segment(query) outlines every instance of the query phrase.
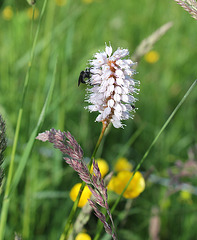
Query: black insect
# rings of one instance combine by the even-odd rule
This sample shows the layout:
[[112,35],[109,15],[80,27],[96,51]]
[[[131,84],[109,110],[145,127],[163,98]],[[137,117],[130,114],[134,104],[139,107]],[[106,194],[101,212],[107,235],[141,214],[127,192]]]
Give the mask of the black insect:
[[90,80],[91,75],[90,68],[86,68],[86,70],[85,71],[81,71],[79,77],[78,81],[78,85],[79,87],[80,83],[86,83],[85,79],[87,79],[89,82]]

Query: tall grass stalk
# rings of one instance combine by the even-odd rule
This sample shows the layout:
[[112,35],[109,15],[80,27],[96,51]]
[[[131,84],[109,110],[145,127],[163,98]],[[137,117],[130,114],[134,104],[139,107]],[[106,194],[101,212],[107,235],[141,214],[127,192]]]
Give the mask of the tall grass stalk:
[[38,25],[33,42],[31,52],[30,58],[24,84],[23,89],[22,95],[21,104],[18,115],[15,133],[13,145],[11,155],[10,165],[9,165],[7,181],[6,184],[4,197],[1,211],[0,230],[0,240],[3,240],[4,238],[6,222],[7,222],[7,218],[10,200],[10,195],[11,185],[13,177],[14,167],[14,162],[18,140],[21,123],[21,121],[23,113],[23,108],[27,91],[27,88],[29,84],[30,74],[31,69],[34,56],[35,47],[37,42],[39,32],[41,24],[41,21],[45,11],[47,0],[45,0],[43,4],[43,5]]
[[[172,119],[179,109],[191,92],[197,83],[197,78],[190,87],[186,93],[178,104],[173,111],[160,130],[152,142],[147,150],[144,154],[142,158],[139,162],[134,171],[132,176],[129,180],[127,184],[120,195],[119,196],[112,207],[111,212],[112,213],[113,213],[121,199],[123,195],[133,178],[135,174],[139,169],[143,163],[144,161],[147,157],[150,151],[157,141],[160,136]],[[94,240],[98,240],[100,237],[103,227],[104,226],[100,225],[99,229],[94,239]]]
[[[84,182],[83,182],[80,189],[77,197],[73,205],[73,207],[67,220],[63,233],[61,235],[59,240],[66,240],[69,234],[69,231],[71,231],[71,225],[75,216],[78,204],[82,193],[86,183]],[[95,157],[98,149],[100,145],[102,139],[104,135],[106,129],[108,125],[107,125],[103,123],[103,126],[99,137],[94,150],[88,167],[89,171],[90,171],[92,164],[93,160]]]

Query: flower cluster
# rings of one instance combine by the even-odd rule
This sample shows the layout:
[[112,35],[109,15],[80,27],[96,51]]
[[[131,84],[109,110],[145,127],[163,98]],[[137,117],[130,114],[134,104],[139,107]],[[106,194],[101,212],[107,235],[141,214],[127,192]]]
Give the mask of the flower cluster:
[[[141,192],[143,192],[145,188],[145,181],[141,173],[137,171],[134,176],[126,190],[123,195],[126,198],[131,199],[135,198],[139,196]],[[117,176],[112,177],[111,181],[109,182],[108,189],[117,193],[117,194],[121,194],[131,177],[132,177],[133,173],[129,171],[120,171],[117,175]]]
[[132,164],[129,162],[127,158],[121,157],[117,159],[114,169],[116,172],[125,171],[131,171],[133,168]]
[[87,100],[90,104],[87,108],[92,112],[97,111],[100,113],[95,120],[107,125],[111,122],[115,128],[119,128],[124,126],[121,122],[122,120],[126,120],[134,116],[130,113],[135,111],[134,105],[136,101],[136,97],[132,96],[140,90],[135,87],[140,83],[132,78],[135,72],[132,68],[134,64],[131,59],[126,58],[129,54],[129,50],[118,48],[112,55],[112,47],[107,45],[104,52],[96,53],[93,60],[90,60],[90,71],[91,75],[89,83],[91,87],[88,89]]

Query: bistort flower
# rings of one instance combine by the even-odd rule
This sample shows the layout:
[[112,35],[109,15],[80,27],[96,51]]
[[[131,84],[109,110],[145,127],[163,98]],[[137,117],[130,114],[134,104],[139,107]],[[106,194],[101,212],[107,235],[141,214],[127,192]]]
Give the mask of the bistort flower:
[[139,85],[139,81],[135,81],[132,77],[135,72],[132,66],[136,64],[131,60],[126,57],[130,54],[129,53],[128,49],[122,49],[118,48],[112,55],[112,46],[106,46],[104,52],[99,52],[94,55],[94,59],[90,61],[90,70],[91,76],[89,81],[90,88],[88,88],[87,100],[90,104],[87,108],[92,112],[96,111],[100,112],[96,120],[97,121],[107,125],[111,122],[115,128],[119,128],[125,126],[121,122],[122,120],[126,120],[133,117],[131,113],[135,111],[134,105],[136,101],[136,97],[132,96],[140,90],[135,87]]

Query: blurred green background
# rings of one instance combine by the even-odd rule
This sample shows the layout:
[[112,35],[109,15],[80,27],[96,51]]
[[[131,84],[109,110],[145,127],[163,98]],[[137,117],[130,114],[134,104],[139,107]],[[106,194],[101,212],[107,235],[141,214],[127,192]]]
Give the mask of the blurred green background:
[[[111,171],[117,158],[120,154],[128,158],[135,167],[166,120],[197,76],[197,50],[196,46],[197,38],[197,23],[192,17],[173,1],[152,0],[146,1],[85,0],[81,1],[49,0],[47,4],[41,24],[30,76],[30,80],[27,92],[15,161],[16,168],[27,142],[37,122],[51,82],[56,62],[57,61],[56,81],[52,99],[44,122],[40,131],[44,131],[53,128],[71,132],[83,148],[85,157],[90,157],[92,153],[101,129],[101,123],[95,123],[96,113],[90,113],[84,109],[85,85],[78,87],[77,83],[80,71],[84,70],[93,54],[99,50],[104,50],[105,44],[110,42],[114,51],[119,47],[128,48],[131,56],[141,41],[167,22],[172,21],[174,26],[152,47],[159,58],[151,63],[146,56],[138,61],[136,79],[141,81],[139,100],[136,104],[137,110],[134,120],[128,120],[124,129],[110,128],[97,155],[105,159],[109,163]],[[11,200],[6,230],[6,239],[14,239],[14,232],[20,233],[24,239],[51,240],[58,239],[62,231],[72,203],[69,197],[69,191],[75,183],[79,181],[78,176],[63,162],[61,154],[50,145],[36,141],[17,190]],[[6,176],[8,169],[19,107],[21,102],[21,96],[29,61],[32,43],[39,21],[43,1],[37,1],[34,14],[34,21],[32,21],[32,8],[24,1],[7,1],[1,2],[0,17],[0,112],[6,121],[8,144],[4,166]],[[168,194],[169,188],[147,180],[146,190],[134,201],[126,226],[117,230],[120,239],[152,239],[149,234],[149,227],[153,207],[158,208],[161,223],[160,232],[160,239],[196,239],[197,234],[196,195],[191,193],[189,199],[181,198],[180,192]],[[197,100],[195,88],[159,139],[143,164],[140,170],[146,172],[152,169],[152,173],[160,177],[169,178],[169,169],[173,169],[177,160],[188,161],[188,151],[195,146],[197,138]],[[94,217],[86,227],[90,235],[94,236],[94,230],[96,222]],[[124,208],[125,200],[123,199],[114,215],[117,224],[121,212]],[[195,176],[183,180],[195,186],[197,182]],[[105,234],[101,239],[110,239]],[[3,185],[1,197],[2,203],[4,187]],[[132,144],[128,145],[133,135]],[[194,160],[197,158],[193,150]]]

